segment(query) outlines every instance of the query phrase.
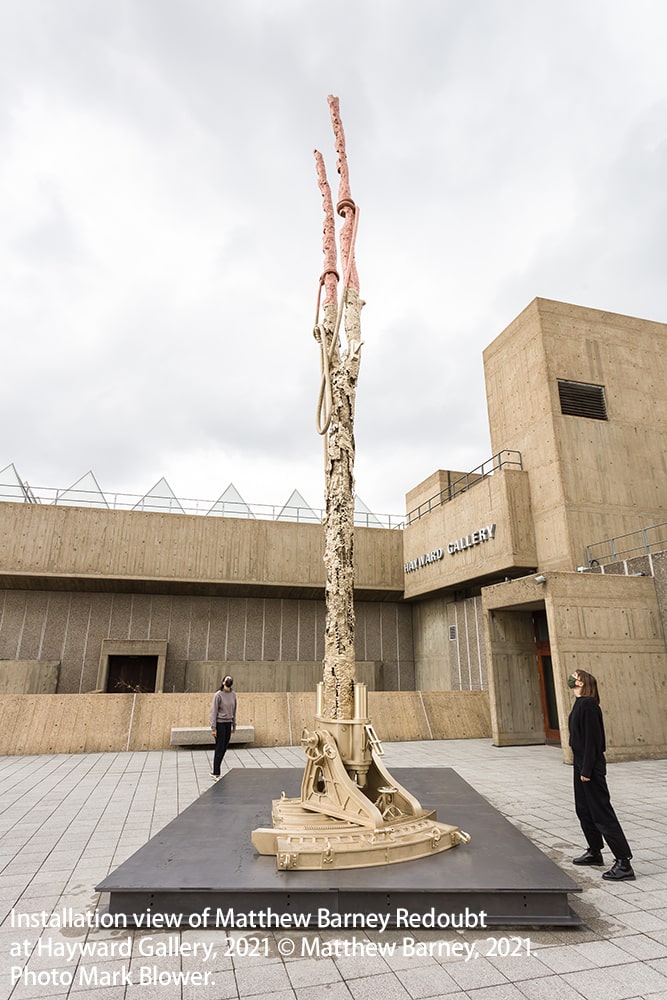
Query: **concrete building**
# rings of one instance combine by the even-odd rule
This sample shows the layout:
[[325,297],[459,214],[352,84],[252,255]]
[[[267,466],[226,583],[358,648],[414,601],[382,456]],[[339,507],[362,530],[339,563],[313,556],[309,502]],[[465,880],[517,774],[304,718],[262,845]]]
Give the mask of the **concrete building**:
[[[497,745],[567,741],[566,722],[571,702],[565,679],[577,667],[588,669],[601,681],[611,758],[665,756],[667,573],[667,325],[537,299],[483,352],[493,458],[472,472],[438,471],[408,493],[404,529],[357,528],[355,535],[358,675],[376,692],[422,692],[452,692],[488,692],[491,736]],[[13,502],[0,503],[0,689],[4,699],[42,694],[203,693],[214,689],[223,673],[234,672],[240,691],[266,693],[312,691],[321,674],[324,618],[323,530],[319,524]],[[454,733],[453,700],[443,700],[437,725]],[[424,709],[427,731],[434,732],[433,716]]]
[[571,703],[565,679],[576,668],[587,669],[598,677],[608,722],[609,754],[612,758],[664,755],[667,745],[665,718],[667,679],[665,597],[667,533],[667,325],[536,299],[484,352],[489,421],[494,460],[469,475],[439,471],[408,494],[408,516],[403,538],[406,558],[405,599],[412,602],[416,685],[421,688],[489,685],[494,743],[501,745],[566,740],[566,722]]

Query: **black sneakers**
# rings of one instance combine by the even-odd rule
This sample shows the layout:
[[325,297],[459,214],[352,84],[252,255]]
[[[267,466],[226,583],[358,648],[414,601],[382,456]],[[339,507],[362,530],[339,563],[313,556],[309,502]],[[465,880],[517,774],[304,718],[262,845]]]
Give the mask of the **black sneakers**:
[[636,880],[635,874],[629,859],[615,859],[614,863],[611,869],[603,874],[603,879],[616,881],[625,880]]
[[600,866],[604,864],[601,852],[599,851],[594,851],[589,848],[587,848],[582,855],[574,859],[573,860],[573,864],[577,865],[588,866],[598,865]]

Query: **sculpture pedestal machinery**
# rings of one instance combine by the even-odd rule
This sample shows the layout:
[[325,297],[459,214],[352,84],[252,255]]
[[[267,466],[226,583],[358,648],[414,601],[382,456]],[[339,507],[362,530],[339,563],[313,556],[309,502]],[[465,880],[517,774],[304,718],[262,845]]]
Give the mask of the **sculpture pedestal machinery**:
[[[344,219],[339,238],[344,286],[338,303],[337,249],[333,203],[321,154],[315,151],[316,165],[324,212],[324,267],[318,290],[314,334],[321,353],[322,378],[317,417],[318,429],[324,440],[326,516],[325,520],[326,616],[323,681],[318,684],[315,729],[304,730],[301,741],[306,758],[300,797],[273,800],[272,827],[253,830],[252,841],[259,854],[275,854],[278,868],[302,870],[368,867],[430,856],[471,840],[460,828],[437,821],[434,810],[425,809],[411,793],[394,780],[382,763],[383,749],[369,718],[366,686],[355,681],[353,584],[354,480],[354,410],[361,349],[360,314],[362,308],[354,252],[359,213],[350,192],[344,136],[337,98],[328,98],[337,151],[340,180],[337,212]],[[341,349],[339,331],[343,320],[347,346]]]

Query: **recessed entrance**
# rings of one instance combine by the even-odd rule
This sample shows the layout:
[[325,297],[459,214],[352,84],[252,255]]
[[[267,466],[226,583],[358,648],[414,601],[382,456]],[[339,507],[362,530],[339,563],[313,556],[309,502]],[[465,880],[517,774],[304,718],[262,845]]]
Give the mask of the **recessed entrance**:
[[127,693],[144,693],[163,692],[168,642],[155,640],[121,640],[103,639],[101,646],[96,691],[118,694]]
[[158,663],[158,655],[110,655],[106,690],[110,693],[125,693],[129,692],[148,693],[155,691]]
[[560,744],[560,733],[551,654],[546,611],[535,611],[533,615],[537,661],[540,685],[540,689],[546,741]]

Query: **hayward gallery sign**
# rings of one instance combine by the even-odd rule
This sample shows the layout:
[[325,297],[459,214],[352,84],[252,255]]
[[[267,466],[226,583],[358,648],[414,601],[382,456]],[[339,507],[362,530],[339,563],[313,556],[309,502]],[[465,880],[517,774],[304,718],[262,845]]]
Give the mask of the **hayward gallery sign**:
[[405,573],[410,573],[422,568],[427,565],[438,561],[444,558],[445,551],[453,555],[486,542],[495,538],[496,523],[478,529],[467,535],[454,541],[450,541],[445,548],[438,548],[404,564]]

